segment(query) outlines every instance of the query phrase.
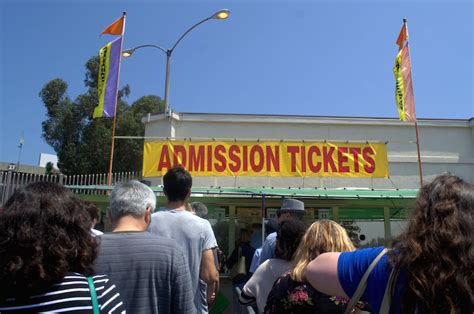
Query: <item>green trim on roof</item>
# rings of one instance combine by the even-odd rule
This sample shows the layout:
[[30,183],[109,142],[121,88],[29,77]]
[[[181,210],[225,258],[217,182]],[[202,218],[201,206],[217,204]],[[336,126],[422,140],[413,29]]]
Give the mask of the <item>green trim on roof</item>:
[[[337,189],[313,188],[275,188],[269,187],[255,188],[239,187],[235,188],[221,187],[192,187],[192,193],[197,194],[237,196],[260,196],[264,195],[268,197],[290,197],[301,198],[324,199],[415,199],[419,189],[397,189],[393,190],[387,189],[349,189],[345,188]],[[112,190],[114,186],[108,186],[93,185],[89,186],[66,186],[69,188],[83,191],[88,190]],[[161,193],[164,191],[161,185],[151,187],[154,192]]]

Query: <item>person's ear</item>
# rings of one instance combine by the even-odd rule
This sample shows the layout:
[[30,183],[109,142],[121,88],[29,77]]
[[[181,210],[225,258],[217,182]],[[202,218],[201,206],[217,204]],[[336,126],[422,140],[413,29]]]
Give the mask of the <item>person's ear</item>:
[[189,203],[189,201],[192,191],[191,193],[191,189],[186,196],[185,201],[183,202],[188,203]]
[[278,222],[280,223],[284,221],[285,219],[286,221],[286,214],[288,213],[284,212],[282,214],[281,212],[278,218]]
[[150,225],[151,221],[151,207],[147,207],[145,211],[145,214],[144,219],[146,224],[149,225]]

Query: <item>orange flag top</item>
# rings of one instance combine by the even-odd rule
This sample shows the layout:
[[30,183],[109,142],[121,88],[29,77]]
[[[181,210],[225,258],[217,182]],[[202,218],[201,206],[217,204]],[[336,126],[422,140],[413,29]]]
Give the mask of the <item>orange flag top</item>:
[[104,30],[100,33],[102,34],[121,35],[123,34],[124,23],[125,15],[124,15],[118,19],[111,24]]
[[408,33],[406,25],[406,23],[404,23],[401,30],[396,42],[399,46],[399,50],[401,50],[403,47],[405,41],[408,41]]

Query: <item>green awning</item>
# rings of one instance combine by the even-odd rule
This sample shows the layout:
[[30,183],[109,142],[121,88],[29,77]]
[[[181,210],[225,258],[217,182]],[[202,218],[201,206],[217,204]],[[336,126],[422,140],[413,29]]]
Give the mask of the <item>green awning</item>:
[[[206,195],[253,197],[265,195],[267,197],[290,197],[299,198],[322,199],[415,199],[419,189],[365,189],[343,188],[337,189],[315,188],[278,188],[266,187],[258,188],[238,187],[234,188],[226,187],[193,187],[191,192],[195,195],[199,194]],[[93,185],[89,186],[66,186],[79,193],[83,193],[87,191],[103,191],[112,190],[114,186],[108,186]],[[153,191],[159,193],[163,192],[163,186],[151,186]]]
[[332,199],[353,199],[370,198],[374,199],[383,198],[393,198],[398,199],[402,198],[411,199],[416,198],[418,190],[405,189],[401,190],[383,190],[361,189],[348,189],[344,188],[340,189],[310,188],[270,188],[266,187],[258,188],[229,188],[214,187],[210,188],[192,188],[193,193],[206,194],[233,195],[249,195],[258,196],[263,195],[268,196],[304,198],[316,198],[321,199],[325,198]]

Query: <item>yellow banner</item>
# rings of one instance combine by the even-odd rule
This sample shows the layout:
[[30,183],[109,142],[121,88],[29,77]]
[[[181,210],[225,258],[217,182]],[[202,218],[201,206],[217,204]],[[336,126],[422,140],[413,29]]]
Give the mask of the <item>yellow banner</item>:
[[396,57],[395,64],[393,68],[393,72],[396,80],[395,97],[397,108],[399,115],[401,121],[407,121],[405,113],[405,91],[403,78],[402,71],[402,50],[400,50]]
[[99,54],[99,63],[98,86],[97,88],[98,92],[98,99],[99,103],[94,109],[93,118],[103,117],[105,97],[107,82],[109,73],[110,57],[110,53],[112,42],[111,42],[100,49]]
[[327,142],[254,142],[210,141],[177,141],[163,140],[145,142],[144,149],[143,176],[148,177],[156,177],[163,176],[171,166],[178,164],[183,166],[194,176],[234,176],[309,177],[388,177],[388,165],[386,144],[347,143]]

